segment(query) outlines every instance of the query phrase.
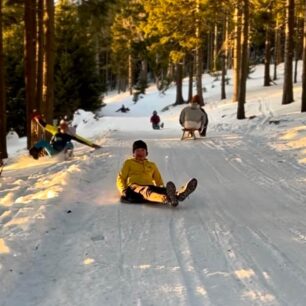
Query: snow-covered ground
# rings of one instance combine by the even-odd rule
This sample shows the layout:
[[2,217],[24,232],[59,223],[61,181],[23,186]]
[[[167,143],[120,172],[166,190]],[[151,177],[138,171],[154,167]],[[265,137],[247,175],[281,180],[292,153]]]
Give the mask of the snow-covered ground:
[[[94,150],[76,143],[75,158],[66,161],[61,157],[32,160],[25,150],[25,139],[19,139],[13,132],[8,136],[9,158],[0,179],[0,306],[27,306],[174,305],[217,305],[224,306],[253,305],[267,305],[302,306],[306,304],[306,116],[300,110],[301,83],[295,85],[294,94],[296,102],[281,106],[282,82],[267,88],[263,87],[263,67],[259,65],[248,81],[246,116],[250,119],[236,120],[237,104],[231,102],[231,85],[227,86],[228,100],[220,101],[220,82],[209,76],[204,76],[206,108],[210,121],[206,138],[182,141],[178,117],[183,106],[170,107],[168,111],[160,112],[175,100],[175,88],[170,88],[165,95],[159,94],[153,85],[136,104],[128,94],[106,96],[107,106],[101,109],[102,118],[96,119],[89,113],[80,110],[74,118],[78,133],[97,142],[103,148]],[[132,142],[138,139],[144,139],[149,145],[149,158],[158,164],[165,181],[172,180],[179,186],[194,176],[199,180],[198,190],[176,208],[159,205],[136,205],[120,204],[115,184],[116,176],[124,160],[131,155]],[[161,130],[152,130],[149,121],[152,110],[157,110],[166,126]],[[127,113],[115,112],[123,104],[131,110]]]

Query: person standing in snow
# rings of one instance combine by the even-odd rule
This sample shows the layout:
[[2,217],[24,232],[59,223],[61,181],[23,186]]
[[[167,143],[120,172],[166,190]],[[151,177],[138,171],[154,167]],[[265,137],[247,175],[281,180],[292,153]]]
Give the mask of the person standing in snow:
[[179,121],[182,126],[186,129],[190,129],[199,130],[200,135],[201,135],[205,128],[205,131],[204,136],[206,135],[206,131],[208,120],[207,114],[206,114],[205,110],[201,108],[199,102],[200,100],[198,95],[195,95],[191,100],[190,104],[183,109],[180,114]]
[[153,113],[150,119],[150,121],[152,124],[152,128],[154,129],[158,129],[163,128],[164,124],[159,122],[161,121],[159,115],[158,117],[157,111],[153,111]]
[[147,159],[148,151],[147,145],[143,140],[138,140],[133,143],[133,158],[130,158],[125,161],[117,177],[117,187],[121,195],[121,202],[136,203],[150,202],[157,203],[168,204],[174,207],[178,205],[179,201],[183,201],[197,188],[197,180],[194,178],[189,181],[184,187],[177,191],[174,183],[170,181],[164,185],[160,172],[155,163],[150,161]]

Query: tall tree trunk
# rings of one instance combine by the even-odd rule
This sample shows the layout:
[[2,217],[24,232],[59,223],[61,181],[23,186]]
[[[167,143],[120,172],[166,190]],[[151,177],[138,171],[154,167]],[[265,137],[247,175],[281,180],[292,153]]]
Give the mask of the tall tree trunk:
[[215,23],[214,28],[214,32],[213,49],[213,70],[214,72],[217,71],[218,67],[217,68],[218,56],[218,27],[217,23]]
[[183,98],[182,90],[183,72],[183,68],[182,64],[176,64],[176,98],[175,105],[180,104],[186,103],[185,102]]
[[297,83],[298,68],[298,62],[300,58],[302,52],[303,40],[303,33],[302,35],[303,29],[303,19],[299,18],[296,18],[296,25],[297,31],[296,29],[297,34],[295,47],[294,50],[294,57],[295,61],[294,72],[294,78],[293,82],[296,83]]
[[271,84],[270,70],[271,58],[271,26],[270,22],[272,18],[271,14],[271,6],[272,2],[270,2],[270,4],[267,10],[268,17],[268,21],[266,26],[265,39],[265,43],[264,62],[264,86],[270,86]]
[[191,101],[193,94],[193,78],[194,68],[193,70],[194,57],[190,56],[188,58],[188,78],[189,76],[188,83],[188,101]]
[[130,95],[134,94],[133,93],[133,64],[132,55],[130,51],[129,50],[128,61],[128,86]]
[[227,65],[227,52],[228,48],[227,35],[227,25],[228,25],[227,21],[227,17],[225,15],[225,19],[223,22],[223,44],[221,56],[222,71],[221,82],[221,99],[226,99],[226,89],[225,91],[226,83]]
[[294,0],[287,0],[286,16],[286,20],[285,45],[285,53],[284,76],[284,80],[283,89],[282,104],[288,104],[294,101],[293,94],[293,83],[292,78],[293,78],[292,74],[293,70],[292,64],[293,56],[294,44],[293,40],[294,34],[294,9],[295,5]]
[[207,71],[210,72],[212,71],[213,67],[213,33],[211,29],[208,34],[208,38],[207,59]]
[[234,49],[233,54],[233,85],[233,92],[232,101],[234,102],[238,101],[239,89],[240,72],[241,52],[241,14],[240,1],[237,1],[237,3],[235,9],[234,21],[235,25]]
[[248,73],[248,42],[249,20],[249,0],[244,0],[243,3],[243,17],[244,21],[243,26],[243,37],[242,35],[243,40],[242,45],[241,68],[241,74],[240,72],[241,78],[239,92],[238,100],[237,119],[245,119],[245,114],[244,105],[246,101],[246,85]]
[[294,73],[293,82],[294,84],[297,83],[297,74],[299,57],[299,53],[298,55],[299,52],[296,48],[294,51],[294,60],[295,58],[294,65]]
[[[36,112],[42,115],[43,99],[43,72],[44,40],[44,28],[43,24],[44,12],[44,0],[38,0],[37,13],[37,41],[36,48],[37,52],[36,57],[36,64],[37,62],[36,69],[37,69],[36,74],[36,94],[35,101],[33,101],[33,116]],[[45,133],[42,127],[35,121],[31,119],[31,145],[35,143],[40,140],[45,138]]]
[[202,48],[203,47],[199,46],[198,47],[196,50],[196,55],[195,53],[196,61],[196,68],[195,66],[196,72],[196,92],[200,99],[200,105],[204,105],[203,91],[202,80],[202,71],[203,67],[202,54]]
[[38,0],[38,9],[37,18],[38,22],[37,45],[37,73],[36,94],[36,103],[35,107],[41,114],[42,110],[42,102],[43,96],[42,98],[43,82],[43,66],[44,60],[43,62],[44,50],[44,28],[43,24],[44,12],[44,0]]
[[304,7],[304,19],[303,38],[303,63],[302,82],[302,86],[301,105],[301,112],[306,112],[306,0],[303,1]]
[[197,46],[195,52],[195,62],[196,82],[196,90],[197,94],[199,97],[200,101],[200,105],[204,106],[203,89],[202,82],[203,62],[203,57],[202,59],[203,54],[203,50],[201,44],[202,39],[201,38],[201,18],[199,17],[200,13],[200,11],[199,0],[196,0],[196,11],[197,13],[195,33],[197,40]]
[[[274,71],[273,80],[277,80],[277,66],[280,62],[280,34],[278,20],[276,21],[276,25],[274,31]],[[276,18],[277,19],[277,15]]]
[[36,97],[36,39],[36,0],[25,0],[24,21],[25,19],[25,61],[24,59],[25,67],[25,98],[26,104],[27,122],[26,126],[27,136],[27,146],[28,150],[33,144],[33,141],[31,133],[31,117],[36,105],[35,99]]
[[4,66],[3,45],[2,24],[2,0],[0,0],[0,162],[2,162],[2,159],[8,157],[7,151],[6,134],[6,102],[5,87]]
[[99,35],[95,35],[94,40],[95,38],[95,58],[96,72],[99,77],[100,77],[101,73],[100,72],[100,44]]
[[44,55],[45,60],[44,77],[44,91],[43,97],[44,95],[45,111],[46,109],[45,116],[48,123],[53,123],[54,105],[54,60],[55,54],[54,31],[54,0],[46,0],[46,5],[45,26],[46,32],[45,36],[46,40],[45,57]]
[[144,94],[147,87],[148,81],[148,64],[146,59],[142,59],[141,62],[141,69],[139,78],[140,84],[139,84],[141,88],[141,92]]
[[232,69],[232,63],[233,59],[232,58],[233,48],[230,47],[230,41],[229,26],[229,19],[227,15],[226,20],[226,32],[225,36],[226,46],[226,72],[228,69]]

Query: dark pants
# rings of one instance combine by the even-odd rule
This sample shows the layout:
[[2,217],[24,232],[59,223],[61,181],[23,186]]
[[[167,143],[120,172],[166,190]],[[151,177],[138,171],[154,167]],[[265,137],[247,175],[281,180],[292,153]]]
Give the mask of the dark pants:
[[201,109],[205,116],[206,117],[204,121],[205,121],[204,127],[203,128],[201,132],[200,133],[201,136],[206,136],[206,134],[208,123],[208,116],[206,112],[202,107]]
[[160,125],[158,124],[152,124],[152,128],[155,129],[160,129]]
[[152,185],[145,186],[141,185],[133,184],[127,188],[125,197],[122,197],[122,201],[124,201],[132,203],[155,202],[160,203],[165,203],[167,202],[166,189],[165,187],[161,187]]

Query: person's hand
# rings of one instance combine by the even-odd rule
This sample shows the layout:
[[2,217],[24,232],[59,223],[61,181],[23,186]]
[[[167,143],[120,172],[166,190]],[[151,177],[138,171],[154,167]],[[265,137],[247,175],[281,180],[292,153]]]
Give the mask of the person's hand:
[[39,122],[40,119],[41,121],[42,117],[40,114],[35,114],[37,115],[33,116],[32,120],[33,120],[37,122]]
[[126,198],[127,194],[127,190],[125,188],[121,193],[121,197],[122,197]]

